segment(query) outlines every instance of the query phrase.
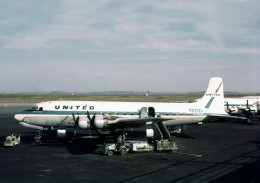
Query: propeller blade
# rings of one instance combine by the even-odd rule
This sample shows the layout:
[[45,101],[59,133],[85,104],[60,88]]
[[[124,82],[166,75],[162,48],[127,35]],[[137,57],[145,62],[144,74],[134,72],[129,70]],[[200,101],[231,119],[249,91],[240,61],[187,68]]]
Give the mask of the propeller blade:
[[95,113],[92,117],[91,122],[92,124],[91,125],[95,128],[96,128],[94,123],[95,121]]
[[227,113],[231,113],[231,111],[229,107],[229,103],[227,102],[226,101],[227,109]]
[[86,114],[87,112],[87,116],[89,120],[90,124],[90,136],[91,134],[91,129],[94,129],[96,132],[97,130],[95,126],[95,122],[94,124],[95,120],[95,116],[96,118],[95,114],[96,116],[95,112],[91,119],[89,112],[87,110]]
[[226,105],[227,103],[227,110],[229,110],[229,105],[227,101]]
[[75,117],[74,113],[72,113],[73,119],[74,123],[75,121]]
[[251,108],[249,106],[249,102],[248,99],[246,105],[249,112],[251,112]]
[[87,116],[89,120],[90,122],[91,120],[90,115],[88,111],[87,112]]
[[73,119],[75,125],[74,126],[74,136],[76,136],[76,130],[78,126],[79,120],[79,115],[75,120],[75,116],[74,113],[72,113]]
[[91,135],[92,124],[92,120],[91,120],[89,112],[87,110],[86,114],[87,112],[87,116],[89,120],[90,126],[89,136],[90,135]]
[[74,113],[72,113],[74,124],[75,122],[75,127],[78,127],[79,117],[78,115],[76,119],[75,120],[75,116]]

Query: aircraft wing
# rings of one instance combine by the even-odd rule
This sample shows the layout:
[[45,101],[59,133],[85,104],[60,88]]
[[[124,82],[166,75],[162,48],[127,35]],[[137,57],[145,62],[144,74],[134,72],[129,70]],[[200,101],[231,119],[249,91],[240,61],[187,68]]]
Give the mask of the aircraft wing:
[[248,120],[248,118],[244,117],[231,116],[227,114],[228,115],[224,114],[208,114],[207,116],[203,121],[203,122],[207,122],[209,121],[222,119],[233,120]]
[[141,127],[152,124],[153,123],[157,123],[163,121],[172,120],[169,118],[156,117],[152,117],[150,118],[136,118],[132,119],[134,118],[128,119],[121,119],[115,123],[110,126],[113,126],[119,128],[134,128]]

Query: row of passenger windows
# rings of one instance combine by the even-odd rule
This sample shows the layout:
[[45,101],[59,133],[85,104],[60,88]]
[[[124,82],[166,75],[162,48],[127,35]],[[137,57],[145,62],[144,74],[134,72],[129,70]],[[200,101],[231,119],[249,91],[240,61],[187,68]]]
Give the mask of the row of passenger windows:
[[[137,112],[89,112],[90,115],[95,115],[93,114],[100,115],[141,115]],[[167,116],[182,115],[193,115],[193,113],[156,113],[156,116]],[[75,113],[79,115],[87,114],[88,113]]]

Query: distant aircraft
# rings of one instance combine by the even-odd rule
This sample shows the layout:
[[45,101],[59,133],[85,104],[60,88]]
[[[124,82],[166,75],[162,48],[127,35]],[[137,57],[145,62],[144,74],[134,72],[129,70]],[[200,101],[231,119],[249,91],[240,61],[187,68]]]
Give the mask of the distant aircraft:
[[162,122],[171,130],[177,125],[191,124],[205,122],[222,118],[234,118],[225,112],[224,107],[223,84],[222,78],[216,77],[210,79],[207,90],[202,99],[195,103],[163,103],[141,102],[111,102],[89,101],[52,101],[35,104],[32,109],[21,112],[15,115],[14,118],[20,122],[20,125],[31,128],[38,129],[39,133],[36,137],[37,141],[41,139],[41,130],[48,129],[57,129],[57,133],[64,133],[65,128],[74,128],[75,132],[77,128],[90,132],[88,133],[96,132],[100,135],[114,134],[118,131],[124,133],[124,128],[132,128],[143,127],[151,124],[152,123]]
[[225,108],[226,112],[230,114],[231,115],[244,116],[248,118],[249,118],[250,115],[254,115],[260,112],[260,97],[255,97],[245,96],[247,97],[237,98],[225,98],[224,100]]
[[149,90],[147,90],[146,96],[149,96]]

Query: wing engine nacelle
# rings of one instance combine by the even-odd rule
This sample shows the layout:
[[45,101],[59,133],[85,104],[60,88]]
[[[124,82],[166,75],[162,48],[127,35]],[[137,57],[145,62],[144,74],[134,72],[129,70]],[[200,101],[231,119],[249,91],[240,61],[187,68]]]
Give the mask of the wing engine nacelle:
[[78,126],[79,128],[85,130],[90,128],[90,122],[88,118],[86,117],[88,116],[81,116],[79,119]]
[[90,121],[89,119],[88,116],[81,116],[79,119],[78,124],[78,128],[85,130],[94,128],[99,129],[103,128],[107,126],[107,119],[102,116],[95,116],[93,120],[93,116],[92,118],[89,118],[94,121]]
[[249,107],[249,112],[253,114],[256,114],[258,112],[258,108],[257,105],[253,105]]
[[257,109],[257,113],[259,113],[260,111],[260,103],[258,101],[256,104]]
[[106,119],[102,116],[96,116],[95,119],[94,124],[95,128],[99,129],[103,128],[107,126],[107,119]]
[[230,106],[227,110],[228,113],[231,114],[238,114],[239,110],[239,108],[235,106]]

